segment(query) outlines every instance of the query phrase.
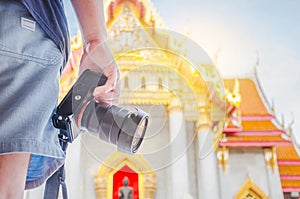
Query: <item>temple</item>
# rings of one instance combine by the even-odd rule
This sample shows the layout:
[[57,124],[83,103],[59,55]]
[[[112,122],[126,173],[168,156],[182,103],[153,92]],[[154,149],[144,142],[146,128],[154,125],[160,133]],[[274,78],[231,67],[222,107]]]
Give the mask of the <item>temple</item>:
[[[199,50],[196,55],[197,59],[192,59],[187,50],[193,45],[185,45],[184,37],[170,31],[163,31],[167,26],[150,0],[105,0],[105,11],[110,45],[114,53],[121,72],[121,93],[120,106],[136,106],[150,113],[151,119],[146,137],[140,151],[134,155],[120,153],[110,144],[105,143],[87,133],[83,134],[73,143],[68,151],[67,168],[67,182],[69,190],[69,197],[73,199],[111,199],[126,198],[119,194],[126,178],[125,186],[130,192],[127,198],[140,199],[226,199],[230,198],[239,199],[289,199],[300,198],[300,158],[298,154],[298,146],[294,141],[291,126],[284,126],[277,118],[263,91],[255,66],[252,76],[245,78],[224,79],[216,74],[213,64],[203,50]],[[65,95],[77,78],[77,70],[82,49],[82,41],[79,33],[72,40],[72,55],[61,79],[61,98]],[[35,198],[35,193],[27,193],[27,198]]]

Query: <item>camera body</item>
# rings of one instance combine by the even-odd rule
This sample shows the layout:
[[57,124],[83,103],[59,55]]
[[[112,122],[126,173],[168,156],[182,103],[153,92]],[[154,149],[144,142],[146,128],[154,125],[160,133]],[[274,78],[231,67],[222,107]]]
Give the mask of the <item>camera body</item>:
[[72,87],[58,106],[55,113],[52,118],[53,124],[56,128],[60,129],[61,135],[64,139],[71,143],[75,139],[83,132],[89,132],[98,135],[101,140],[117,145],[119,151],[127,153],[135,153],[140,146],[144,137],[148,123],[149,115],[136,107],[133,111],[125,108],[107,104],[100,102],[96,102],[92,94],[94,90],[97,86],[102,86],[106,83],[107,79],[105,75],[93,72],[89,70],[85,70]]
[[70,143],[77,138],[81,131],[76,123],[76,117],[80,112],[83,106],[89,101],[93,98],[92,93],[94,89],[98,86],[102,86],[107,82],[107,77],[101,74],[95,73],[89,70],[85,70],[79,77],[58,106],[55,113],[52,118],[53,124],[56,128],[60,129],[62,134],[67,138]]

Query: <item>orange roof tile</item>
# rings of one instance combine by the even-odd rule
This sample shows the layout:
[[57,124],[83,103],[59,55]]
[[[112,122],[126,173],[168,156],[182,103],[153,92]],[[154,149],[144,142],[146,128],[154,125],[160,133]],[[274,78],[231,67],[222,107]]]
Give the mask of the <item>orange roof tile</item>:
[[[240,129],[236,126],[230,121],[227,127],[227,135],[226,137],[228,142],[275,142],[280,141],[289,142],[285,139],[282,136],[274,134],[274,131],[281,131],[272,121],[272,114],[269,113],[260,95],[259,91],[256,87],[256,85],[253,80],[249,79],[238,79],[239,87],[239,92],[241,96],[240,113],[241,114]],[[235,79],[224,79],[225,88],[231,93],[235,87],[236,81]],[[254,136],[253,137],[254,133],[260,131],[265,135],[259,134]],[[253,132],[253,135],[250,135],[246,133],[243,136],[243,132]],[[235,132],[242,132],[240,133],[230,134],[231,130]],[[267,134],[270,133],[270,135]]]
[[[240,107],[242,116],[243,115],[268,115],[269,113],[264,104],[260,96],[255,84],[252,80],[248,79],[237,79],[239,80],[239,84],[241,97],[241,107]],[[235,79],[224,79],[224,84],[226,89],[230,92],[232,92],[235,83]]]
[[[297,153],[294,147],[295,146],[278,146],[276,150],[277,158],[279,160],[293,160],[291,161],[299,160],[300,162],[300,158]],[[300,167],[299,168],[300,170]]]
[[265,131],[270,130],[278,130],[278,128],[270,121],[242,121],[242,129],[245,130],[267,130]]
[[300,180],[283,180],[281,181],[282,187],[298,187],[296,188],[300,187]]
[[300,175],[300,166],[289,166],[283,165],[285,166],[279,166],[279,171],[280,175]]

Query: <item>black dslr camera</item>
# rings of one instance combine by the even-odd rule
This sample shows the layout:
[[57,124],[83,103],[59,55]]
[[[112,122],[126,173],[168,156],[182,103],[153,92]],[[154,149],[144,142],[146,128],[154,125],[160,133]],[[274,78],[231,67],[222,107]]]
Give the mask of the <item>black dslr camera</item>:
[[124,108],[95,101],[92,94],[95,87],[104,85],[106,83],[107,77],[101,74],[96,73],[86,69],[78,79],[58,106],[56,112],[52,118],[54,126],[59,129],[62,135],[68,142],[72,142],[81,132],[87,131],[100,137],[100,139],[113,144],[116,145],[119,151],[127,153],[136,153],[143,140],[148,123],[149,115],[136,107],[133,111]]

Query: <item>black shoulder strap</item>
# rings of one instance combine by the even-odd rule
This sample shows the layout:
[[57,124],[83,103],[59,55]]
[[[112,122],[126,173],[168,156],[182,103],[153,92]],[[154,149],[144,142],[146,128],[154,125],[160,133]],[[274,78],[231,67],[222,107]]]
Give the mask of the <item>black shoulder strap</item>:
[[[62,193],[63,199],[68,199],[67,189],[65,181],[65,169],[64,164],[47,180],[44,192],[44,198],[42,199],[58,199],[59,194],[60,186],[62,187]],[[66,155],[66,151],[68,144],[67,140],[60,136],[60,144],[62,148]]]

